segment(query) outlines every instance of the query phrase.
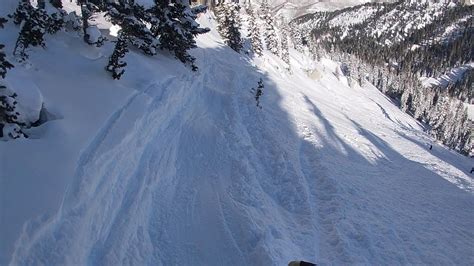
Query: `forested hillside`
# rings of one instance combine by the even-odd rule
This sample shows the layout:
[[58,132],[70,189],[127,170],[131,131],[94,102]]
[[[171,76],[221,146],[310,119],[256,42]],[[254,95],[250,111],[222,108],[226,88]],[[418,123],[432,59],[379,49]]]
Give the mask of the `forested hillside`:
[[474,95],[473,83],[474,39],[474,6],[463,5],[463,1],[399,1],[395,3],[371,3],[332,12],[319,12],[298,18],[293,21],[293,37],[299,50],[307,49],[317,58],[326,55],[345,63],[345,69],[356,82],[361,83],[366,81],[370,82],[393,99],[404,110],[426,124],[431,132],[446,145],[467,155],[472,153],[472,139],[473,129],[464,105],[472,103]]

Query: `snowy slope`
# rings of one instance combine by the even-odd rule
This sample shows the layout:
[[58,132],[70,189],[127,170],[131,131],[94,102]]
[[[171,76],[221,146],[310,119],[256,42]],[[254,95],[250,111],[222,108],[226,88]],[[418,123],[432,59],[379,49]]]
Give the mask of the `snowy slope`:
[[[47,107],[61,118],[47,123],[31,132],[38,138],[0,143],[1,167],[0,206],[1,264],[92,265],[284,265],[293,259],[303,259],[324,264],[473,264],[473,229],[474,180],[468,173],[473,161],[433,143],[433,151],[426,149],[431,141],[418,123],[395,106],[373,86],[348,88],[345,77],[335,78],[337,64],[328,60],[316,63],[292,50],[292,75],[281,68],[282,62],[269,54],[259,59],[250,59],[228,49],[214,31],[198,39],[199,48],[194,51],[200,71],[193,73],[165,54],[153,59],[133,52],[126,57],[129,64],[123,80],[114,83],[103,70],[110,47],[92,48],[81,43],[78,36],[66,33],[48,41],[48,50],[35,50],[31,58],[34,66],[28,69],[17,67],[14,71],[27,73],[42,91]],[[256,107],[250,88],[255,87],[259,78],[263,78],[265,86],[261,109]],[[201,17],[201,23],[214,29],[214,21],[208,14]],[[320,73],[308,78],[307,70]],[[64,67],[64,60],[72,63]]]
[[[271,6],[276,14],[284,17],[289,21],[299,16],[320,11],[333,11],[338,9],[342,9],[347,7],[359,5],[369,2],[390,2],[390,0],[324,0],[269,0],[268,2]],[[245,3],[249,1],[253,4],[260,4],[262,0],[244,0]]]

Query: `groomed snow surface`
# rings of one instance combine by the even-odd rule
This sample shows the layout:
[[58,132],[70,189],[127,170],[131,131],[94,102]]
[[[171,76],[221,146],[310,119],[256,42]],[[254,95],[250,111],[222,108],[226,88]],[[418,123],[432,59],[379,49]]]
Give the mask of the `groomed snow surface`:
[[[113,82],[104,69],[113,44],[98,48],[88,46],[74,33],[62,33],[47,40],[47,50],[32,49],[29,69],[18,66],[11,72],[26,73],[41,91],[46,108],[58,118],[30,131],[31,139],[1,142],[0,226],[1,264],[29,265],[284,265],[295,259],[311,261],[320,264],[474,264],[474,182],[470,171],[473,161],[432,142],[419,123],[399,109],[371,85],[349,87],[346,77],[335,78],[337,64],[328,60],[315,63],[295,51],[291,52],[292,74],[280,67],[283,63],[269,54],[255,60],[226,48],[214,30],[198,39],[199,48],[193,51],[200,70],[194,73],[167,54],[149,58],[133,51],[126,56],[128,66],[122,80]],[[257,108],[251,91],[261,77],[265,86],[261,100],[262,109]],[[201,24],[215,29],[215,24],[208,14],[200,18]],[[14,28],[10,26],[4,31],[13,37]]]

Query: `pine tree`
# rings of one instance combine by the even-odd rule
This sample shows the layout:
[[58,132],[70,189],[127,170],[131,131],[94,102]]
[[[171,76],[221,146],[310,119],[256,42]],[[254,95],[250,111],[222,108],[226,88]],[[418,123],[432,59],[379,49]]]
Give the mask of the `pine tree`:
[[225,40],[228,38],[229,34],[228,29],[229,29],[228,25],[229,23],[228,19],[228,15],[226,11],[226,3],[220,3],[215,9],[215,13],[217,22],[218,22],[217,26],[217,30],[223,39]]
[[[11,138],[17,138],[23,136],[20,126],[22,125],[17,120],[19,114],[16,110],[16,94],[10,92],[7,87],[3,80],[6,76],[7,70],[14,66],[6,60],[6,55],[2,50],[4,47],[4,45],[0,43],[0,138],[4,137],[5,135]],[[0,29],[4,27],[4,24],[8,21],[5,19],[0,17]]]
[[286,26],[285,25],[282,29],[281,34],[281,57],[284,62],[288,65],[288,69],[292,68],[291,67],[290,62],[289,48],[288,39],[288,30]]
[[126,36],[125,41],[139,49],[145,54],[152,56],[158,52],[158,49],[167,50],[173,54],[176,58],[186,64],[190,64],[193,70],[198,70],[194,63],[195,59],[189,54],[189,50],[196,47],[195,37],[199,34],[207,33],[209,29],[200,27],[196,20],[198,14],[204,12],[207,8],[203,6],[190,7],[188,1],[180,0],[155,0],[155,6],[145,9],[138,1],[128,0],[117,0],[113,1],[105,0],[77,0],[81,5],[82,17],[82,21],[84,32],[84,39],[87,43],[99,45],[105,40],[101,38],[97,41],[90,35],[97,35],[92,33],[97,32],[89,24],[89,20],[95,13],[104,12],[106,17],[112,24],[120,26],[122,35]]
[[195,20],[196,20],[198,14],[206,11],[207,7],[203,6],[197,6],[192,8],[182,3],[174,3],[172,4],[166,1],[155,0],[155,5],[150,11],[152,15],[149,22],[152,24],[151,30],[154,37],[158,38],[160,48],[172,52],[177,59],[186,64],[190,64],[193,70],[198,70],[194,63],[195,59],[188,52],[189,50],[196,47],[195,36],[208,32],[209,28],[201,28]]
[[[38,8],[33,7],[30,2],[30,0],[21,0],[13,16],[15,24],[22,25],[14,50],[14,55],[19,57],[21,60],[25,60],[28,56],[26,53],[26,49],[30,46],[38,46],[45,47],[44,35],[47,33],[53,34],[60,30],[63,26],[63,21],[64,11],[57,9],[53,6],[46,11],[45,5],[52,5],[45,2],[40,2]],[[56,2],[54,2],[56,6],[61,6]],[[50,11],[55,10],[54,13]]]
[[[0,76],[1,78],[5,78],[6,74],[8,69],[13,68],[13,65],[6,59],[6,55],[2,48],[6,47],[2,44],[0,44]],[[4,27],[4,23],[5,23],[8,21],[0,16],[0,29]]]
[[133,45],[138,48],[144,53],[148,55],[155,55],[159,46],[159,42],[147,26],[147,21],[151,20],[150,12],[148,12],[141,6],[132,1],[130,2],[123,0],[117,3],[113,2],[107,2],[106,11],[106,16],[110,19],[113,24],[120,26],[123,33],[127,36],[127,40]]
[[264,30],[264,39],[267,51],[268,50],[279,57],[279,55],[278,42],[275,29],[274,27],[274,23],[273,16],[271,15],[269,6],[267,0],[263,0],[261,4],[260,11],[260,17],[263,22],[265,27]]
[[460,141],[460,149],[461,153],[467,156],[474,156],[474,129],[472,126],[472,122],[466,121],[466,126],[464,129],[464,131]]
[[261,56],[263,51],[263,46],[261,37],[260,32],[260,28],[257,22],[257,19],[254,11],[252,6],[250,4],[248,8],[247,7],[247,12],[250,16],[249,21],[249,28],[248,33],[249,31],[249,37],[251,41],[252,47],[253,52],[258,56]]
[[[63,6],[61,0],[50,0],[46,3],[45,0],[41,0],[45,3],[41,4],[45,7],[41,8],[45,11],[48,16],[48,20],[47,22],[46,29],[47,33],[52,34],[56,33],[64,27],[64,18],[66,15],[66,11],[62,10]],[[41,1],[38,1],[38,7],[40,2]]]
[[14,24],[22,24],[22,26],[18,37],[16,43],[14,50],[14,55],[20,58],[20,60],[24,60],[28,58],[28,56],[26,53],[26,49],[30,46],[45,46],[44,37],[48,23],[48,17],[46,13],[43,9],[34,8],[28,0],[22,0],[14,14]]
[[216,10],[218,22],[218,30],[227,45],[237,52],[240,52],[243,46],[240,31],[241,24],[239,12],[240,7],[236,3],[230,2],[221,3]]
[[126,70],[124,69],[127,64],[126,62],[122,60],[125,56],[128,51],[129,51],[127,47],[127,36],[124,32],[120,32],[115,46],[114,51],[109,60],[109,62],[106,68],[106,70],[112,73],[113,80],[114,79],[119,80]]
[[[304,32],[303,29],[302,29],[298,27],[296,28],[292,27],[291,36],[291,38],[294,44],[294,47],[297,51],[302,52],[304,51],[304,47],[307,46],[308,46],[307,37],[306,37]],[[315,51],[320,52],[320,49],[316,49]],[[294,26],[293,23],[292,26]],[[311,43],[314,44],[316,43]]]
[[17,96],[16,94],[11,92],[4,83],[0,79],[0,138],[8,137],[14,139],[22,137],[27,137],[27,135],[22,132],[22,127],[25,125],[17,121],[20,114],[16,111],[16,107],[17,103],[15,99]]
[[30,16],[31,11],[30,11],[33,7],[30,2],[29,0],[20,0],[19,3],[19,4],[13,15],[13,21],[16,25],[20,25],[23,21],[27,20]]

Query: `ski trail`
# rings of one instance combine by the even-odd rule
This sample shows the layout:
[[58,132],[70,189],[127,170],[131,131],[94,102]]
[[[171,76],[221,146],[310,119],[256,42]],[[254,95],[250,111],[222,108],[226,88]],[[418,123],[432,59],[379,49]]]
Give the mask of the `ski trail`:
[[[170,86],[176,77],[170,77],[163,82],[149,85],[146,90],[135,92],[124,105],[120,108],[108,119],[103,127],[85,150],[81,154],[76,171],[76,175],[65,194],[71,196],[76,191],[70,191],[71,188],[77,188],[81,187],[81,183],[89,182],[90,180],[83,179],[85,168],[97,154],[100,150],[107,137],[111,134],[111,132],[120,120],[124,118],[129,109],[137,107],[138,102],[147,101],[148,94],[153,88],[157,91],[161,91],[161,93],[158,97],[157,100],[161,101],[166,88]],[[79,194],[76,198],[80,197]],[[117,132],[113,133],[117,135]],[[71,199],[72,202],[75,199]]]
[[[124,106],[115,112],[82,155],[78,163],[76,175],[65,197],[64,203],[60,211],[51,224],[43,229],[44,233],[39,235],[33,240],[33,244],[25,250],[33,248],[35,242],[40,239],[44,242],[50,242],[49,245],[57,247],[58,254],[48,254],[54,257],[58,257],[57,263],[76,264],[84,264],[89,250],[93,250],[87,261],[91,263],[110,260],[115,256],[97,258],[100,249],[86,245],[96,242],[95,246],[109,245],[118,237],[110,232],[114,230],[123,230],[124,236],[121,241],[130,241],[127,237],[127,226],[123,224],[126,217],[132,217],[145,206],[149,205],[149,194],[145,192],[149,174],[147,167],[156,157],[155,152],[139,138],[134,137],[140,135],[149,140],[155,139],[160,128],[152,125],[161,120],[167,120],[164,111],[169,113],[172,109],[167,106],[178,98],[182,99],[183,87],[178,78],[170,78],[162,83],[153,85],[143,92],[135,93]],[[162,96],[152,99],[146,94],[153,90],[163,90]],[[76,250],[77,255],[60,259],[61,253]],[[139,120],[134,125],[119,125],[127,121],[131,118]],[[145,244],[135,240],[137,246],[133,252],[137,252]],[[119,169],[115,165],[118,161],[123,167]],[[169,95],[171,91],[170,86],[173,90],[174,96]],[[128,237],[136,237],[129,232]],[[140,207],[136,202],[143,201]]]
[[[300,129],[303,134],[299,150],[299,157],[302,171],[304,175],[316,206],[317,211],[318,231],[318,262],[322,262],[321,257],[337,257],[339,261],[343,261],[348,262],[348,255],[345,249],[343,237],[341,236],[337,226],[338,221],[343,214],[344,204],[339,196],[340,192],[337,183],[332,180],[323,165],[319,154],[315,152],[318,148],[318,142],[316,138],[309,128],[303,124]],[[324,263],[331,263],[330,260]]]
[[[421,158],[424,154],[413,140],[394,132],[394,121],[401,121],[409,126],[416,124],[377,98],[371,101],[333,78],[324,78],[316,83],[295,67],[293,76],[285,75],[271,60],[263,63],[271,66],[259,68],[253,67],[249,59],[213,42],[195,51],[201,69],[196,73],[177,69],[180,75],[164,77],[132,94],[126,103],[112,115],[82,153],[77,168],[59,211],[51,220],[28,224],[17,244],[11,264],[86,265],[282,265],[297,258],[324,264],[429,264],[435,262],[454,264],[466,261],[451,255],[456,253],[472,261],[469,245],[472,238],[472,215],[466,211],[472,206],[472,195],[447,182],[404,153],[393,148],[392,141],[402,148],[413,147],[413,157]],[[266,87],[261,102],[263,109],[257,108],[251,90],[261,77]],[[374,125],[372,115],[377,115],[385,119]],[[414,127],[412,138],[419,141],[419,131]],[[393,121],[386,118],[379,108],[385,108]]]
[[261,76],[236,53],[233,64],[203,49],[199,55],[203,66],[196,75],[187,73],[177,77],[169,77],[132,95],[126,103],[114,113],[81,155],[74,178],[68,189],[59,212],[49,221],[37,227],[30,227],[19,241],[11,264],[35,263],[76,265],[115,264],[145,264],[210,265],[259,263],[264,265],[290,260],[294,254],[314,258],[315,229],[311,222],[312,213],[308,199],[308,191],[300,195],[299,190],[305,190],[297,167],[287,160],[290,155],[282,148],[276,148],[284,135],[273,136],[278,131],[271,115],[266,115],[255,107],[252,97],[247,92]]

